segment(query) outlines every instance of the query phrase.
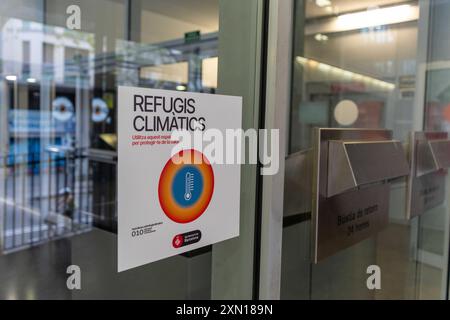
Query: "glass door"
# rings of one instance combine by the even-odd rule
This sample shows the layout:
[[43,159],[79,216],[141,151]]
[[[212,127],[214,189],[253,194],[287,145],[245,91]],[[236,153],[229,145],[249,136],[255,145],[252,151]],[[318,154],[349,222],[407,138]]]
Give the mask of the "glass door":
[[[259,84],[258,74],[261,44],[262,1],[256,0],[243,3],[214,0],[111,0],[89,1],[24,0],[20,1],[2,1],[0,5],[0,268],[0,299],[178,299],[251,298],[253,294],[253,265],[256,183],[256,165],[242,167],[241,237],[120,273],[117,272],[117,174],[117,86],[123,85],[193,92],[230,94],[243,97],[243,127],[257,129]],[[81,270],[81,290],[71,290],[66,284],[69,265]]]
[[[443,146],[448,130],[446,90],[449,79],[446,69],[450,49],[442,45],[450,1],[318,1],[296,0],[295,5],[292,69],[289,151],[286,163],[281,297],[289,299],[445,299],[447,293],[449,213],[447,166],[437,165],[435,175],[418,173],[424,151],[417,151],[422,142],[412,138],[419,132],[439,132]],[[419,194],[409,195],[408,167],[414,176],[428,181],[421,184]],[[420,215],[411,218],[412,207],[420,211]],[[376,172],[384,172],[383,179],[375,179]],[[437,143],[426,141],[427,147]],[[324,169],[328,176],[321,176]],[[326,225],[327,221],[337,227]]]

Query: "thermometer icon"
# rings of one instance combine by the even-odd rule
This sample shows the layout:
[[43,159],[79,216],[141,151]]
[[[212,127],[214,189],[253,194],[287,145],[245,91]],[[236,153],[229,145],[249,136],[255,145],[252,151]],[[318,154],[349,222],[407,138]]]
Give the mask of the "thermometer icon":
[[188,201],[192,198],[192,193],[194,186],[194,174],[189,172],[187,172],[185,176],[185,191],[184,198],[187,202]]

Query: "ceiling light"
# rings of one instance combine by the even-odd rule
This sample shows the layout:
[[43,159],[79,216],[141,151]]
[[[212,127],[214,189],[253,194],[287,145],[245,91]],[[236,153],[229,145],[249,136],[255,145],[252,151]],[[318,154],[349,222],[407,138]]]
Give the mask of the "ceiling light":
[[317,68],[321,71],[327,73],[331,73],[338,77],[342,77],[348,79],[356,81],[361,81],[376,87],[392,90],[394,90],[396,86],[392,83],[384,81],[374,78],[360,74],[333,66],[311,59],[299,56],[294,59],[303,66],[307,66],[313,69]]
[[[305,26],[305,35],[314,35],[318,33],[327,34],[375,27],[380,26],[396,24],[412,21],[417,21],[419,17],[419,6],[415,4],[404,4],[395,6],[376,8],[339,15],[313,23],[307,23]],[[337,7],[332,8],[335,15],[339,13]]]
[[38,81],[34,78],[28,78],[27,81],[29,83],[35,83]]
[[186,86],[182,85],[177,85],[176,88],[176,90],[181,91],[185,91],[186,90]]
[[9,75],[5,76],[5,79],[9,81],[15,81],[17,80],[17,76],[13,75]]
[[320,7],[326,7],[331,5],[331,1],[329,0],[315,0],[315,4]]
[[328,36],[320,33],[319,33],[314,36],[315,40],[320,41],[326,41],[328,40]]
[[337,17],[337,25],[338,29],[343,29],[347,30],[352,29],[357,29],[370,27],[390,24],[413,20],[416,18],[416,12],[412,6],[408,4],[393,6],[391,7],[379,8],[363,11],[352,13],[344,14]]

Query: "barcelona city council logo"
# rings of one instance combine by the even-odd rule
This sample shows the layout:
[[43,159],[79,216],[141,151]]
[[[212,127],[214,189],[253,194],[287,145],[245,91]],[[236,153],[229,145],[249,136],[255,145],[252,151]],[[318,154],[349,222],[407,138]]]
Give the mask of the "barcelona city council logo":
[[[158,190],[159,202],[165,214],[172,220],[178,223],[188,223],[194,221],[202,215],[208,206],[212,197],[214,186],[214,174],[211,166],[207,158],[200,152],[191,148],[190,150],[183,150],[169,160],[165,165],[160,176]],[[179,163],[174,161],[174,157],[182,158],[183,162]]]

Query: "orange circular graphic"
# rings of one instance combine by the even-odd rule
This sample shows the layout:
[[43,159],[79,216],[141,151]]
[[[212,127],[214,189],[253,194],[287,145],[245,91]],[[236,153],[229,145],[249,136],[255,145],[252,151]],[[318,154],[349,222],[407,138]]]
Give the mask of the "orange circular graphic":
[[200,152],[193,149],[181,151],[168,160],[163,169],[159,179],[158,194],[160,205],[165,214],[173,221],[179,223],[188,223],[194,221],[202,215],[210,203],[214,189],[214,174],[211,166],[207,158]]

